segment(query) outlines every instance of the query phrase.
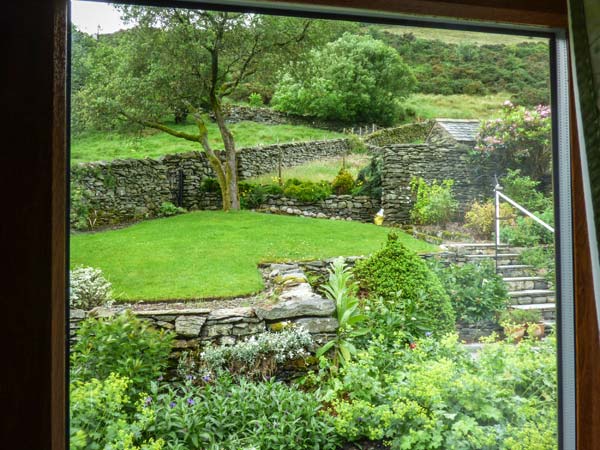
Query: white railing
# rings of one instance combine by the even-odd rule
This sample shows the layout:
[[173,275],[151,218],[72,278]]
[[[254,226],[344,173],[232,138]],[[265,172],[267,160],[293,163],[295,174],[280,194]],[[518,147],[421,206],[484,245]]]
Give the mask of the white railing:
[[550,225],[539,218],[509,197],[502,193],[502,187],[498,184],[496,184],[495,189],[495,237],[496,259],[496,268],[498,265],[498,248],[501,244],[500,239],[500,223],[501,219],[500,214],[500,201],[504,200],[530,218],[554,234],[555,229]]

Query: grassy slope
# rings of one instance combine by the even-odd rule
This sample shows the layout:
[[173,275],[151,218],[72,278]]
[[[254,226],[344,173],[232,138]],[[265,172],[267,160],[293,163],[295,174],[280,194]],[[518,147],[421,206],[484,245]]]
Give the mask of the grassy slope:
[[[314,161],[301,165],[289,168],[282,169],[282,176],[284,181],[291,178],[310,181],[332,181],[342,167],[343,162],[342,158],[331,158],[322,160]],[[361,169],[369,164],[371,156],[367,154],[350,154],[346,159],[346,168],[355,178]],[[277,172],[273,172],[252,178],[250,181],[266,184],[277,182]]]
[[[117,297],[121,299],[142,299],[147,300],[204,298],[250,294],[262,290],[262,281],[256,267],[260,261],[306,260],[344,255],[365,255],[377,250],[385,240],[389,229],[369,224],[262,214],[245,211],[232,213],[201,211],[169,218],[143,222],[124,229],[76,235],[71,238],[71,262],[73,266],[83,265],[101,268],[112,283]],[[399,232],[404,244],[418,252],[432,251],[435,247]]]
[[416,94],[409,97],[402,105],[413,108],[415,110],[417,117],[425,119],[438,118],[471,119],[487,119],[497,117],[504,101],[510,99],[511,95],[506,93],[495,94],[483,96],[461,95],[452,95]]
[[[200,151],[202,147],[197,143],[188,141],[171,136],[164,132],[147,131],[141,136],[125,135],[108,132],[88,132],[84,134],[73,136],[71,143],[71,164],[90,161],[109,160],[120,158],[132,158],[157,157],[166,154],[191,151]],[[231,130],[235,138],[237,148],[273,144],[281,142],[303,141],[336,138],[344,136],[342,134],[303,126],[285,125],[269,125],[251,122],[242,122],[237,124],[231,124]],[[208,128],[210,142],[214,148],[222,149],[223,145],[217,126],[213,123],[209,123]],[[178,130],[196,134],[198,129],[192,123],[180,125],[167,124]]]
[[493,45],[511,45],[527,42],[536,42],[547,41],[547,39],[524,36],[509,35],[455,30],[449,30],[430,28],[403,26],[383,26],[382,24],[381,28],[388,32],[396,34],[403,34],[412,33],[416,38],[428,40],[439,40],[447,43],[458,44]]

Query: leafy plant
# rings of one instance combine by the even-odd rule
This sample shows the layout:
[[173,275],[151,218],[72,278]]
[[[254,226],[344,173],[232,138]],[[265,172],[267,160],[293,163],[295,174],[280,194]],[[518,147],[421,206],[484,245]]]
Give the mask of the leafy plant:
[[417,177],[412,177],[410,185],[412,194],[414,199],[414,203],[410,214],[413,221],[418,224],[428,225],[433,224],[442,225],[447,223],[453,219],[458,209],[458,204],[452,192],[453,180],[445,180],[440,184],[435,180],[429,185],[423,178]]
[[169,202],[162,202],[158,211],[158,216],[161,217],[169,217],[186,212],[187,211],[183,208],[175,206],[173,203]]
[[494,263],[490,261],[483,261],[479,263],[469,263],[462,265],[449,265],[448,267],[434,266],[436,273],[451,299],[457,318],[462,321],[471,324],[494,321],[498,313],[505,310],[508,305],[508,291],[502,277],[496,273]]
[[[501,241],[515,246],[534,247],[540,245],[550,245],[554,243],[554,234],[540,224],[529,217],[518,216],[512,226],[501,226],[500,233]],[[553,225],[554,221],[554,210],[551,208],[541,213],[537,213],[536,216],[548,224]]]
[[252,209],[257,208],[263,204],[265,200],[267,194],[267,190],[265,186],[243,182],[239,182],[239,191],[241,204],[242,208],[247,209]]
[[326,199],[331,194],[331,185],[326,182],[319,182],[303,181],[291,178],[287,180],[284,186],[283,195],[287,197],[296,199],[303,202],[315,202]]
[[533,212],[541,212],[550,209],[553,205],[553,201],[551,197],[544,194],[540,189],[541,182],[535,180],[528,176],[521,175],[521,169],[513,170],[509,169],[506,174],[501,180],[504,194],[511,198],[518,203],[527,209]]
[[290,327],[278,332],[266,332],[250,338],[231,346],[208,347],[200,355],[201,369],[214,374],[220,373],[224,370],[228,370],[232,374],[238,374],[256,378],[268,378],[274,374],[278,365],[290,361],[307,358],[313,343],[310,333],[303,328]]
[[110,305],[112,301],[112,285],[109,281],[105,279],[101,270],[96,268],[88,267],[78,267],[70,271],[69,304],[71,308],[75,308],[88,310],[97,306]]
[[371,160],[368,166],[359,171],[356,181],[356,186],[351,193],[354,195],[366,195],[377,199],[381,199],[382,191],[382,168],[383,164],[382,157],[374,156]]
[[88,319],[82,322],[81,326],[77,333],[76,342],[72,349],[71,356],[72,378],[86,381],[94,378],[105,379],[112,373],[128,377],[131,381],[129,393],[134,395],[147,389],[150,382],[162,375],[166,369],[174,335],[163,330],[157,330],[128,312],[105,319]]
[[524,264],[533,266],[544,274],[545,278],[552,284],[555,280],[555,249],[553,245],[546,246],[538,246],[526,249],[521,252],[520,257],[521,262]]
[[[480,203],[474,200],[469,209],[465,214],[465,226],[473,233],[475,237],[482,239],[491,239],[495,231],[495,203],[491,201]],[[500,203],[500,216],[502,220],[501,224],[504,226],[514,224],[513,214],[514,215],[513,208],[507,203]]]
[[334,179],[332,183],[332,187],[333,191],[336,195],[344,195],[350,193],[354,185],[354,180],[351,173],[342,167]]
[[252,107],[262,107],[264,104],[262,96],[258,93],[256,92],[252,92],[248,97],[248,104]]
[[273,380],[257,383],[241,378],[234,380],[224,374],[199,386],[194,386],[191,381],[179,386],[154,383],[151,393],[153,401],[147,406],[157,416],[150,432],[168,442],[169,448],[181,450],[187,449],[234,450],[247,449],[278,450],[288,448],[303,450],[321,449],[330,450],[338,448],[339,440],[332,425],[333,419],[322,411],[322,406],[315,394],[307,393]]
[[[164,448],[164,441],[160,439],[142,439],[141,435],[146,433],[156,418],[154,412],[144,406],[147,401],[143,397],[138,401],[133,401],[127,394],[130,382],[128,378],[111,373],[105,380],[99,380],[94,378],[88,381],[75,381],[70,384],[70,448],[76,450],[114,449],[133,450],[160,450]],[[135,404],[134,413],[130,413],[132,400]]]
[[393,236],[390,236],[384,248],[377,252],[367,259],[357,262],[354,273],[364,294],[374,299],[380,298],[389,303],[411,301],[426,321],[435,323],[435,328],[431,330],[435,335],[440,336],[454,329],[455,317],[450,299],[437,276],[417,254],[409,250]]
[[218,182],[215,178],[207,177],[203,178],[200,184],[200,188],[201,192],[214,193],[220,193],[221,190]]
[[335,301],[338,326],[336,337],[327,343],[317,351],[317,357],[321,356],[325,354],[330,350],[334,351],[333,362],[333,367],[337,368],[340,364],[343,365],[347,364],[358,351],[352,342],[352,338],[365,334],[367,330],[357,328],[357,326],[367,318],[360,312],[358,299],[354,296],[356,289],[356,284],[353,280],[353,276],[349,268],[346,266],[344,258],[335,258],[328,270],[329,276],[328,281],[321,287],[327,298]]

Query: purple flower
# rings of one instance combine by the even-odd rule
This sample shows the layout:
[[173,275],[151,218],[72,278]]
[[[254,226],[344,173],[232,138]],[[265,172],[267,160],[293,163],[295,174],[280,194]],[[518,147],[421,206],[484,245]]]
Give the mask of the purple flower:
[[432,332],[428,331],[425,333],[426,338],[427,337],[431,337],[432,336]]
[[187,401],[187,403],[191,406],[195,404],[195,401],[191,398],[190,397]]
[[145,400],[145,405],[148,406],[152,403],[152,397],[147,397]]
[[176,402],[172,401],[174,402],[172,402],[169,404],[170,408],[174,408],[176,406]]
[[210,382],[211,380],[211,378],[209,374],[205,375],[202,378],[204,382]]
[[192,375],[187,375],[186,378],[188,380],[193,380],[195,377]]

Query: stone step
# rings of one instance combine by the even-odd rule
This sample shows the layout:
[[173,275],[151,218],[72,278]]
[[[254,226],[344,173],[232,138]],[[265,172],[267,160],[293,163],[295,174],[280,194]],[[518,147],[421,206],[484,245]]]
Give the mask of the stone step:
[[497,267],[498,273],[505,277],[517,277],[536,276],[536,270],[533,266],[529,265],[515,264],[510,265],[498,265]]
[[512,291],[508,293],[512,305],[546,304],[555,303],[555,293],[553,290],[541,289],[535,289],[531,290],[522,290]]
[[493,252],[492,254],[471,254],[465,255],[467,262],[475,262],[485,260],[496,260],[499,265],[516,265],[520,263],[520,259],[519,258],[520,254],[516,253],[500,253],[496,256]]
[[542,319],[545,321],[552,322],[556,320],[556,303],[544,303],[540,304],[514,305],[510,307],[514,309],[527,310],[535,310],[540,311],[542,315]]
[[507,284],[509,291],[532,290],[546,290],[549,288],[549,284],[547,280],[543,277],[539,276],[525,276],[521,277],[504,277],[503,280]]
[[[496,247],[494,243],[481,243],[477,244],[471,243],[465,243],[463,244],[451,244],[447,245],[448,250],[463,255],[472,255],[476,254],[483,255],[495,255]],[[500,252],[506,250],[510,247],[506,244],[502,244],[498,248]]]

